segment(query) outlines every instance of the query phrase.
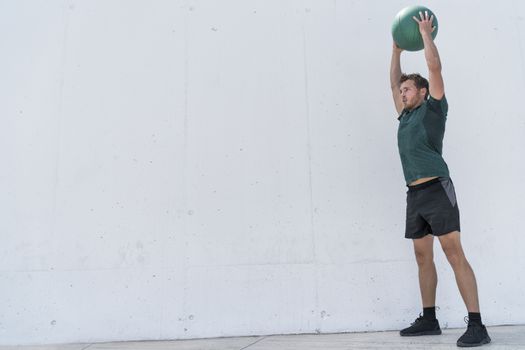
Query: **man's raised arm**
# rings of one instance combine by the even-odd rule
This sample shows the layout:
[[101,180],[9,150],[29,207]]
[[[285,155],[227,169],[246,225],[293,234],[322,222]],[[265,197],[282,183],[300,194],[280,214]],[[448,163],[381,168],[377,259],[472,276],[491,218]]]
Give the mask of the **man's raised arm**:
[[390,74],[390,80],[393,98],[395,105],[396,110],[399,116],[403,108],[402,98],[400,92],[400,80],[402,73],[400,63],[400,57],[403,50],[398,47],[394,42],[393,44],[393,48],[391,61]]
[[420,18],[412,17],[419,23],[419,28],[424,44],[424,51],[429,73],[429,91],[430,95],[437,100],[441,100],[444,95],[444,84],[441,72],[442,68],[438,50],[432,38],[431,33],[436,29],[432,25],[433,19],[433,15],[429,17],[428,12],[419,12]]

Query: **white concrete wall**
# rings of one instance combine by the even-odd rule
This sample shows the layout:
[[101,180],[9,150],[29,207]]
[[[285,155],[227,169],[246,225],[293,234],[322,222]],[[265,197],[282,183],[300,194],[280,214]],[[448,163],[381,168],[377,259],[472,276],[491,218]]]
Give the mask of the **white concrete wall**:
[[[405,188],[396,143],[397,122],[389,89],[388,72],[391,49],[390,24],[398,10],[413,3],[405,1],[193,0],[164,1],[90,0],[39,1],[1,0],[0,5],[0,344],[17,344],[187,338],[284,333],[361,331],[399,329],[415,318],[421,309],[411,242],[404,239]],[[450,108],[444,151],[456,187],[461,211],[464,247],[478,277],[483,318],[488,325],[525,323],[523,235],[525,120],[522,104],[525,88],[525,4],[519,1],[501,0],[496,7],[486,1],[427,1],[441,21],[436,41],[441,53]],[[462,326],[466,313],[443,253],[437,248],[439,318],[444,327]],[[403,55],[404,70],[426,73],[422,52]]]

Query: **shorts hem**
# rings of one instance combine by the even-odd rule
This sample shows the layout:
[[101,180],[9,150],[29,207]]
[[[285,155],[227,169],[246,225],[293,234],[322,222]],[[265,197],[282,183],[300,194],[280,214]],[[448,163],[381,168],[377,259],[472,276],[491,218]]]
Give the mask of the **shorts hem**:
[[437,237],[445,235],[456,231],[461,232],[460,228],[461,227],[457,226],[446,230],[438,232],[439,233],[430,232],[426,231],[426,232],[410,235],[405,234],[405,238],[408,239],[420,239],[430,234]]
[[408,239],[419,239],[424,237],[428,235],[428,234],[432,234],[432,233],[428,231],[424,231],[424,232],[416,234],[413,234],[409,235],[405,234],[405,238]]
[[457,227],[453,227],[451,228],[438,233],[435,233],[432,235],[437,236],[442,236],[456,231],[461,232],[460,228],[458,225]]

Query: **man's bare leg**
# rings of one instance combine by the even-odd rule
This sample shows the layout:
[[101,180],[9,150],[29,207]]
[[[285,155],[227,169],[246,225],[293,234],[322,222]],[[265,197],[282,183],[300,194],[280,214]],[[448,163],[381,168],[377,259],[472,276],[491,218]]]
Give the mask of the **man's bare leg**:
[[461,295],[468,311],[469,312],[479,313],[480,311],[476,279],[472,269],[466,258],[461,244],[459,231],[455,231],[438,237],[446,256],[454,272],[457,284]]
[[442,333],[438,321],[435,317],[435,307],[437,280],[437,274],[433,259],[433,245],[434,237],[431,235],[426,235],[425,237],[417,239],[413,239],[414,249],[419,272],[419,282],[423,306],[423,316],[417,318],[411,326],[400,331],[400,336],[438,335]]
[[423,308],[434,307],[436,299],[437,277],[436,269],[433,258],[433,247],[434,237],[429,234],[422,238],[413,240],[415,254],[419,272],[419,282]]
[[469,314],[469,324],[465,333],[458,339],[457,344],[460,347],[469,347],[482,345],[492,342],[485,327],[482,323],[479,305],[478,293],[476,279],[473,271],[464,254],[461,244],[459,231],[453,231],[453,232],[440,236],[439,239],[444,252],[453,269],[458,287]]

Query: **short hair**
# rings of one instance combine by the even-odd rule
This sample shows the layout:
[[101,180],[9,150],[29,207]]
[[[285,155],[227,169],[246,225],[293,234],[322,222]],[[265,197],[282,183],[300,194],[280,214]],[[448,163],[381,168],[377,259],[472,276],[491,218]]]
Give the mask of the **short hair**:
[[400,78],[399,84],[400,82],[400,84],[408,80],[412,80],[418,90],[423,88],[427,88],[426,89],[425,99],[427,99],[429,95],[429,83],[427,79],[423,77],[418,73],[406,74],[403,73]]

